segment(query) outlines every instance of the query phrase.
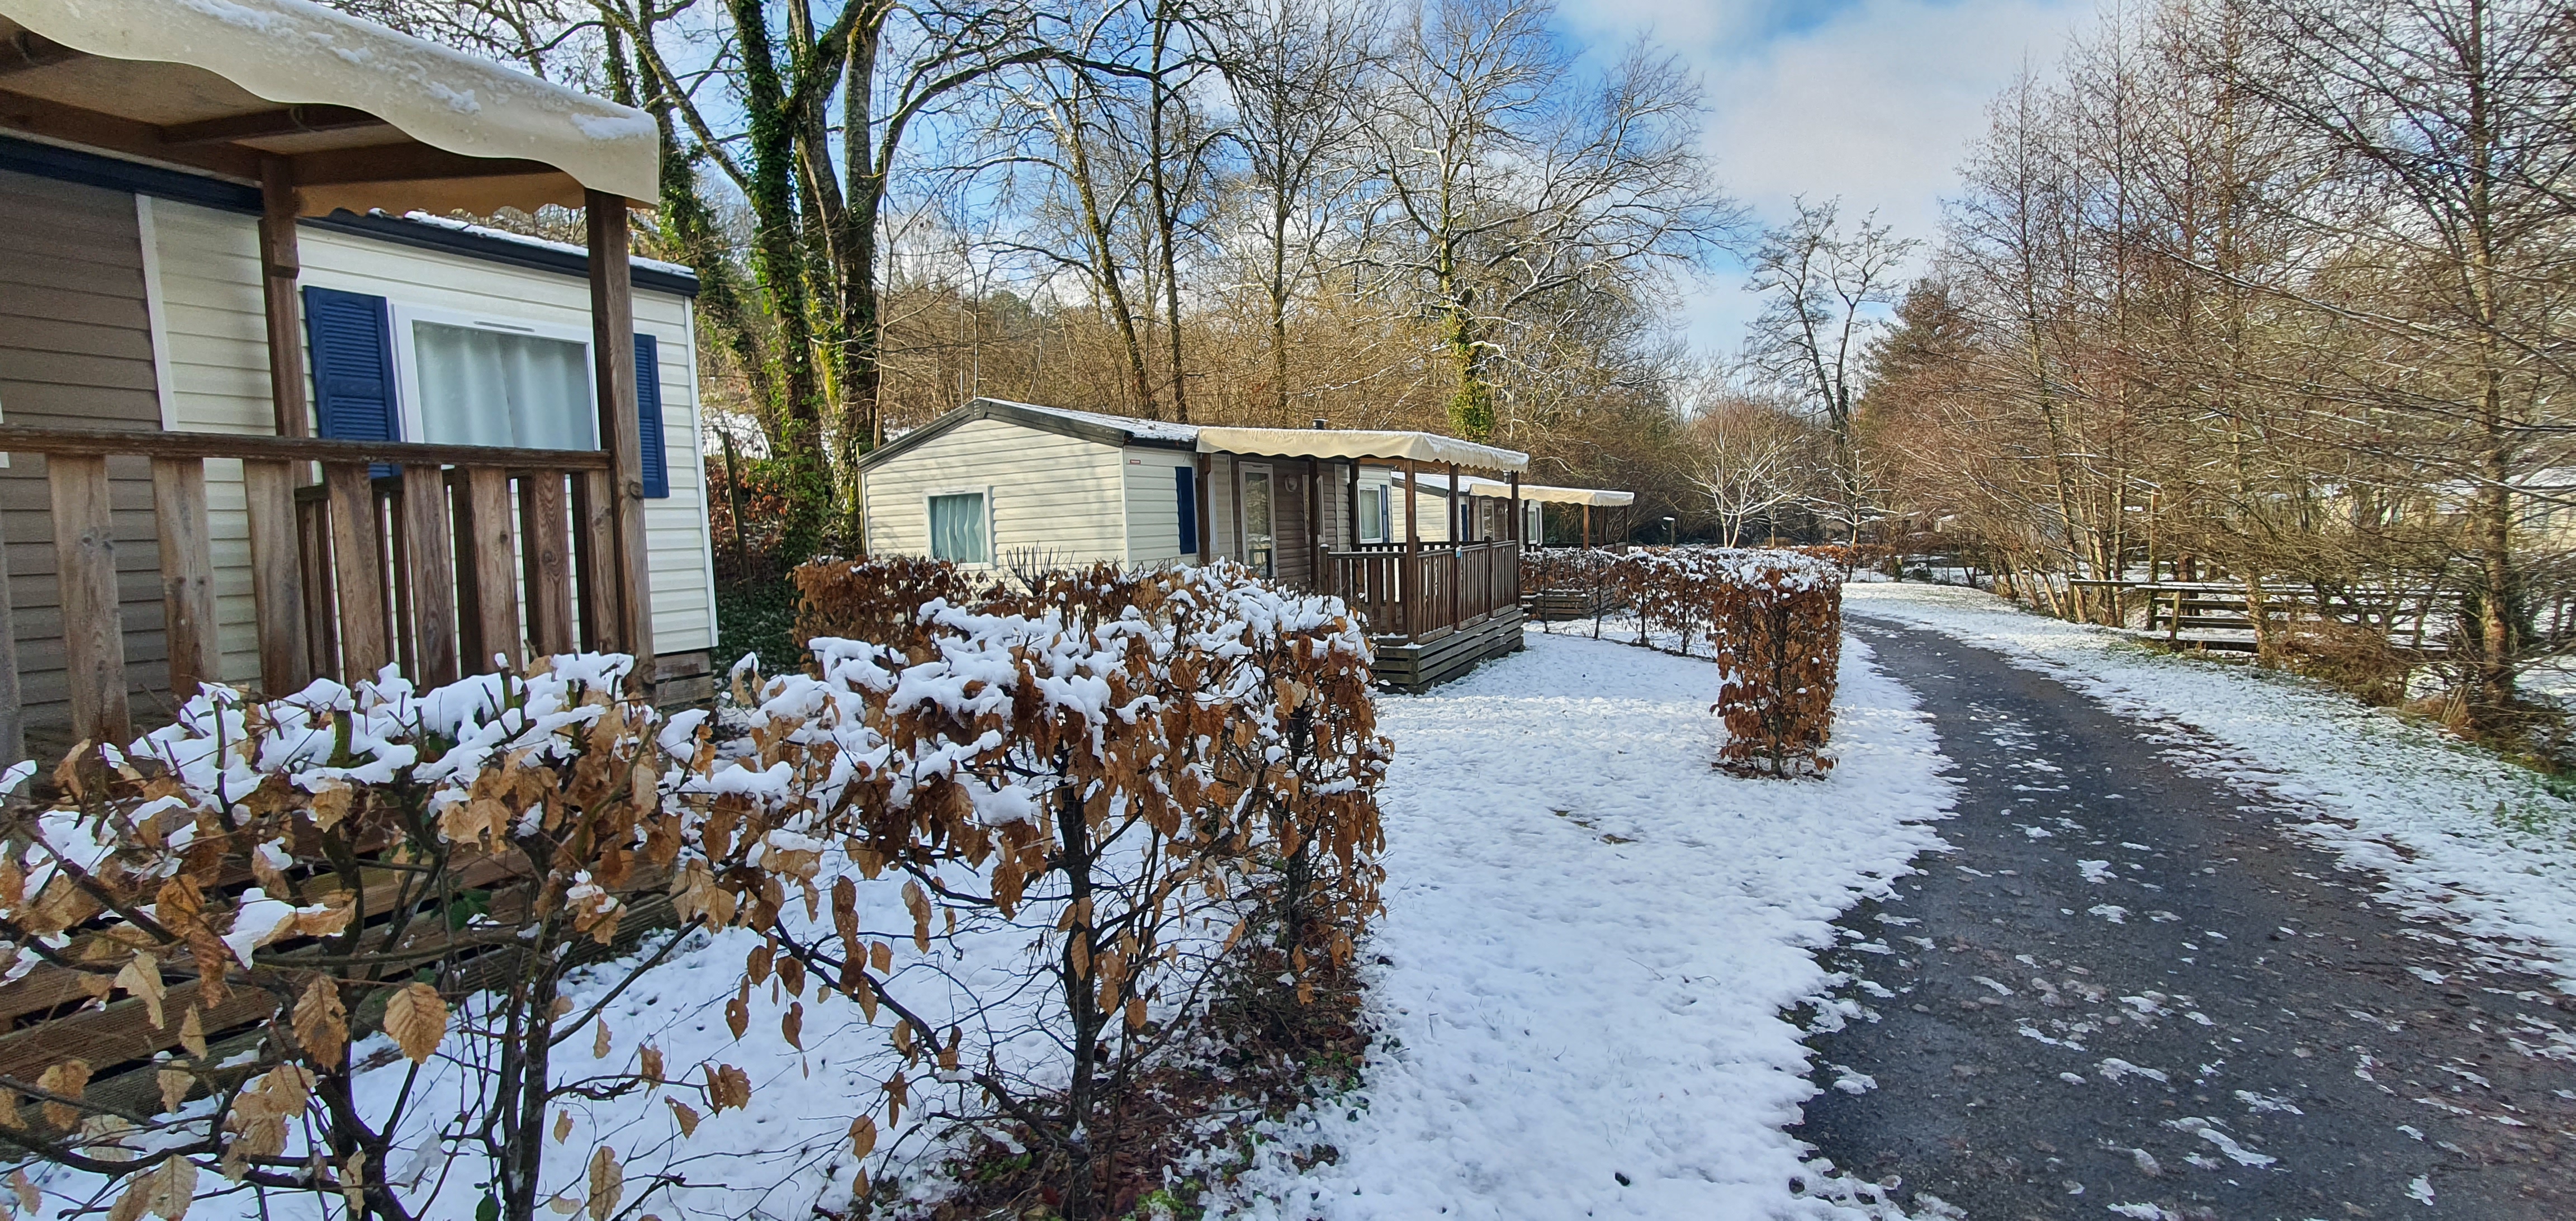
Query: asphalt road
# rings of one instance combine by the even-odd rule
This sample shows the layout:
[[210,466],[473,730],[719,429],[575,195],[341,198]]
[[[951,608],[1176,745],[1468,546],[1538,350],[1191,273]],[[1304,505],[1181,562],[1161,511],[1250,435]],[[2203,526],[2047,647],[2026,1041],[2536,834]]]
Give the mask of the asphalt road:
[[2163,753],[2185,730],[2123,720],[2060,684],[1937,633],[1856,619],[1884,668],[1919,694],[1962,788],[1956,818],[1941,829],[1957,851],[1924,859],[1893,900],[1854,909],[1829,964],[1855,977],[1843,994],[1862,1008],[1838,1030],[1812,1036],[1822,1089],[1796,1133],[1845,1172],[1875,1182],[1912,1215],[1979,1218],[2576,1218],[2576,1004],[2465,941],[2372,901],[2373,875],[2345,871],[2289,828],[2300,815],[2255,791],[2190,774]]

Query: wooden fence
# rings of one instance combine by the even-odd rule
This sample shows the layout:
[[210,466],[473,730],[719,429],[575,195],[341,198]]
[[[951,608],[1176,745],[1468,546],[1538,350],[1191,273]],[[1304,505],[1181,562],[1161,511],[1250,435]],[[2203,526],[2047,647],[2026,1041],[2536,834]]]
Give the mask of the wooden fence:
[[[208,459],[239,459],[246,491],[260,690],[291,694],[316,677],[369,678],[390,663],[425,686],[495,669],[496,653],[515,666],[527,655],[586,649],[625,651],[634,632],[619,555],[621,540],[608,453],[171,432],[105,431],[0,426],[0,450],[45,456],[60,580],[72,737],[121,742],[132,734],[107,459],[124,454],[149,458],[168,640],[171,694],[182,699],[221,673],[204,465]],[[12,711],[19,700],[14,686],[0,695]]]
[[1520,589],[1519,544],[1509,539],[1461,544],[1428,544],[1413,549],[1404,544],[1368,544],[1352,550],[1329,552],[1323,592],[1337,596],[1366,619],[1371,634],[1427,641],[1482,620],[1501,609],[1518,605]]

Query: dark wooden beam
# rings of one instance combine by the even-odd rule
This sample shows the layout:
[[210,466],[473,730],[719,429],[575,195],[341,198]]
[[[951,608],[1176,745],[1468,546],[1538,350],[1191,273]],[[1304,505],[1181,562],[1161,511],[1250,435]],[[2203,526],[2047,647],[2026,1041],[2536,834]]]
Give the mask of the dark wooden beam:
[[585,197],[590,294],[600,443],[611,475],[609,513],[617,543],[612,565],[620,589],[615,648],[635,656],[638,689],[649,694],[657,678],[652,628],[648,544],[645,529],[627,199],[591,190]]
[[160,141],[169,146],[215,144],[288,135],[331,132],[389,126],[385,120],[367,112],[344,106],[314,104],[289,106],[284,108],[165,126],[159,128]]
[[305,364],[298,295],[300,264],[296,197],[291,166],[283,157],[268,157],[262,165],[262,214],[258,227],[267,357],[271,384],[274,436],[301,439],[311,432],[304,372]]
[[0,127],[83,147],[212,172],[248,182],[260,176],[260,155],[254,152],[223,145],[173,146],[163,144],[159,126],[0,89]]
[[561,174],[559,168],[525,159],[472,157],[421,144],[406,142],[392,144],[306,153],[293,157],[298,185],[321,186],[358,183]]

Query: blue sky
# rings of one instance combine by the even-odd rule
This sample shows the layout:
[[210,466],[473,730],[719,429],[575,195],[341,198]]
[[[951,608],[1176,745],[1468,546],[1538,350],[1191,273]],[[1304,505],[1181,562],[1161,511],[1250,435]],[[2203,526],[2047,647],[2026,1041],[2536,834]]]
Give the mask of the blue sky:
[[[1796,196],[1844,198],[1847,216],[1874,209],[1903,236],[1936,238],[1941,202],[1969,140],[1983,128],[1986,103],[2027,65],[2044,70],[2097,11],[2093,0],[1563,0],[1560,19],[1567,34],[1592,50],[1611,54],[1642,33],[1680,57],[1702,77],[1710,107],[1704,144],[1722,185],[1767,224],[1783,218]],[[1758,306],[1731,265],[1688,287],[1682,309],[1694,344],[1713,354],[1732,354]]]

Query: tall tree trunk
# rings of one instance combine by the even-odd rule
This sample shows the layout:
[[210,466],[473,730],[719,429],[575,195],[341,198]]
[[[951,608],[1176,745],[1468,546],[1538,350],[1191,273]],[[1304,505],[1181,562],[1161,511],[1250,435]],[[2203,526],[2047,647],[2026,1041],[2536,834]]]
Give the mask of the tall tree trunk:
[[823,545],[832,499],[831,475],[823,437],[823,395],[815,360],[815,330],[808,285],[807,249],[799,228],[796,201],[799,129],[790,114],[761,0],[727,0],[736,35],[749,137],[748,181],[745,192],[755,225],[751,249],[753,268],[780,328],[776,357],[781,398],[773,454],[781,469],[787,505],[781,559],[794,564],[815,555]]

